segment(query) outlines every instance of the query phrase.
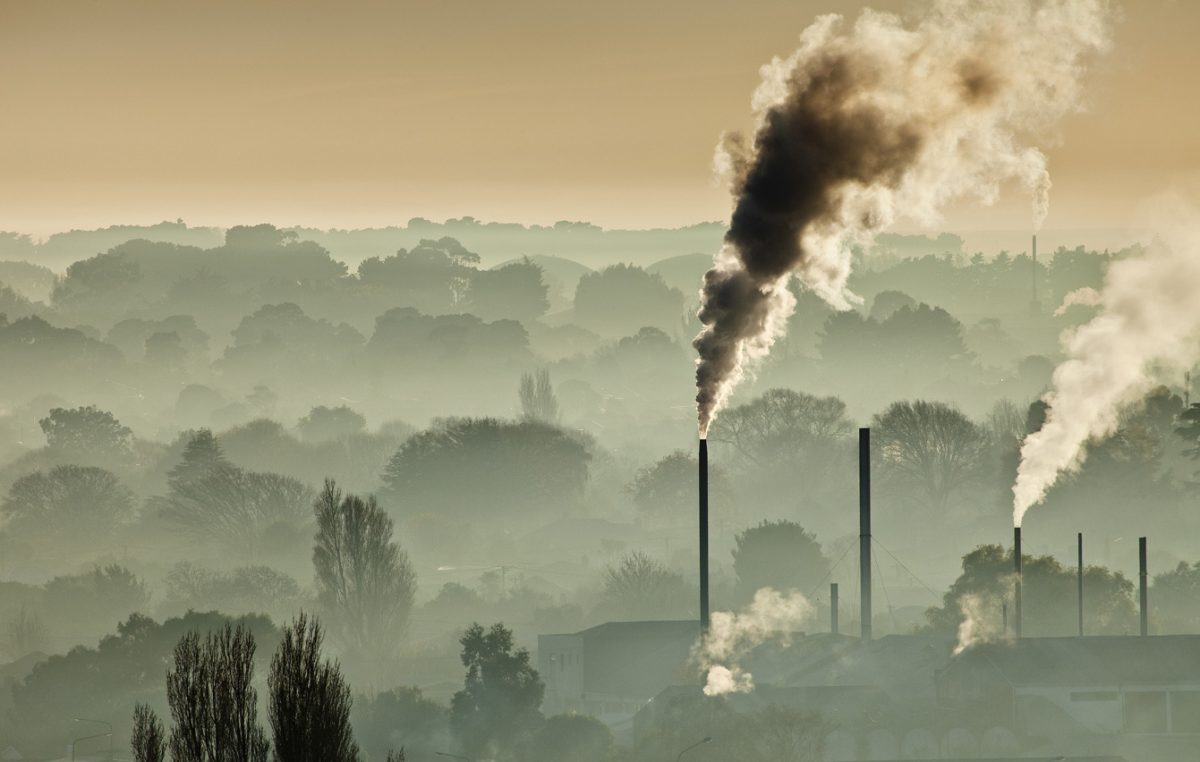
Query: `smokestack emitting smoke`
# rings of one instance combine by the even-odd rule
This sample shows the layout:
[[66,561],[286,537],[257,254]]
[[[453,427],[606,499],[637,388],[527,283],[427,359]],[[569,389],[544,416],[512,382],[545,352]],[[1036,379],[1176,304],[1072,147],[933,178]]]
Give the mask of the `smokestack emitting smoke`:
[[748,692],[754,689],[753,675],[740,666],[740,661],[757,646],[772,639],[778,639],[785,646],[789,644],[791,635],[815,614],[815,609],[801,593],[783,594],[771,588],[761,588],[756,593],[750,607],[741,613],[725,612],[713,612],[710,628],[697,644],[692,656],[706,672],[705,694],[710,696],[739,692]]
[[699,444],[699,514],[698,518],[699,536],[699,595],[700,621],[702,633],[707,631],[710,625],[709,606],[709,578],[708,561],[709,548],[708,525],[708,451],[706,439],[700,439]]
[[1155,204],[1161,219],[1154,222],[1158,237],[1141,255],[1110,263],[1101,292],[1083,290],[1067,295],[1063,304],[1095,304],[1100,311],[1085,325],[1064,332],[1062,342],[1067,359],[1054,371],[1051,391],[1043,398],[1048,405],[1046,420],[1040,430],[1026,437],[1021,448],[1021,458],[1014,487],[1013,521],[1019,526],[1029,508],[1042,500],[1063,471],[1074,471],[1085,461],[1087,441],[1104,439],[1117,429],[1121,410],[1140,400],[1158,381],[1159,373],[1168,379],[1191,367],[1200,355],[1200,238],[1200,216],[1178,199],[1167,198]]
[[1014,588],[1014,636],[1018,639],[1022,637],[1022,594],[1023,572],[1023,561],[1021,527],[1017,525],[1014,529],[1014,569],[1015,573]]
[[871,482],[870,459],[870,428],[859,428],[859,478],[860,508],[859,514],[860,530],[860,608],[861,640],[865,643],[872,639],[872,582],[871,559]]
[[845,309],[862,300],[847,289],[852,243],[865,243],[901,216],[931,226],[947,201],[969,195],[990,204],[1005,180],[1018,179],[1034,194],[1034,229],[1046,216],[1050,183],[1044,155],[1027,141],[1079,107],[1083,58],[1108,46],[1108,17],[1105,0],[933,0],[923,16],[906,22],[896,15],[866,10],[850,25],[839,15],[823,15],[802,33],[798,50],[765,66],[752,104],[759,122],[751,146],[735,135],[724,138],[715,163],[730,175],[734,206],[724,244],[703,281],[699,318],[705,327],[696,339],[699,431],[704,437],[713,418],[753,361],[763,358],[783,331],[796,301],[787,287],[792,276],[836,308]]

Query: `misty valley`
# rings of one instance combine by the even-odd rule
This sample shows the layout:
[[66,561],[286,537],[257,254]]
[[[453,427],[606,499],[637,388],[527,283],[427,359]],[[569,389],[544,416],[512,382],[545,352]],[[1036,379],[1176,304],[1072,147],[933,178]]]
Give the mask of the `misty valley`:
[[953,761],[1196,762],[1200,755],[1200,400],[1192,400],[1200,351],[1200,192],[1191,72],[1200,6],[1163,0],[879,0],[879,8],[820,0],[615,3],[156,3],[49,0],[0,4],[0,170],[0,762],[844,762]]

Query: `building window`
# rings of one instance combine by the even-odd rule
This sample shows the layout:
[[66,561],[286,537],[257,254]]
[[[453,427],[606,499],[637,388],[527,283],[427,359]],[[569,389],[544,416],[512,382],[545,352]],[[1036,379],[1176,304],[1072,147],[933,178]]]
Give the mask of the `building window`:
[[1162,691],[1138,691],[1124,693],[1124,731],[1130,733],[1166,733],[1168,729],[1167,720],[1167,700],[1166,693]]
[[1173,691],[1170,696],[1171,710],[1171,733],[1200,734],[1200,691],[1190,690],[1188,691]]

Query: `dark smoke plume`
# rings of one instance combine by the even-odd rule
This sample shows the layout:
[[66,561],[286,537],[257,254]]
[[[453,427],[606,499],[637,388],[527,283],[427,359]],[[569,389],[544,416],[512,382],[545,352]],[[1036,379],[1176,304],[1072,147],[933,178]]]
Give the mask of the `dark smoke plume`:
[[847,309],[860,299],[847,290],[851,243],[864,243],[902,215],[926,226],[934,224],[945,201],[968,194],[992,203],[1003,181],[1018,179],[1034,194],[1034,228],[1046,215],[1049,183],[1044,154],[1022,142],[1048,129],[1065,113],[1078,109],[1082,58],[1108,44],[1107,6],[1100,0],[991,0],[943,0],[931,3],[923,17],[907,24],[899,17],[867,10],[848,29],[840,15],[823,16],[803,33],[798,51],[765,67],[755,101],[759,124],[750,147],[737,137],[727,138],[718,151],[718,166],[730,174],[734,206],[724,245],[703,282],[700,318],[705,327],[696,340],[699,427],[701,436],[750,363],[765,356],[795,307],[788,283],[793,275],[836,308]]

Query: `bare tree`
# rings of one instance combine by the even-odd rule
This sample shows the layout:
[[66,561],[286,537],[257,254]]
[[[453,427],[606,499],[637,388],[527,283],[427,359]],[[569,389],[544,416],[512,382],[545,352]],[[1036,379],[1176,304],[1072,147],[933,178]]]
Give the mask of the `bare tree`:
[[255,646],[252,634],[240,624],[236,629],[227,624],[219,633],[210,633],[203,641],[196,632],[187,633],[175,647],[173,667],[167,673],[167,695],[174,724],[168,744],[173,762],[266,762],[269,746],[264,731],[257,723],[257,693],[252,684]]
[[965,488],[978,482],[982,473],[988,442],[985,432],[955,407],[943,403],[922,401],[902,402],[894,403],[873,419],[873,445],[880,451],[879,465],[884,477],[892,486],[915,492],[918,499],[937,511],[944,511],[952,497]]
[[352,495],[343,495],[333,480],[327,479],[315,505],[318,526],[313,557],[317,580],[318,601],[338,627],[338,633],[350,649],[360,655],[393,648],[396,636],[403,629],[412,608],[416,585],[415,574],[407,556],[393,540],[393,522],[378,505],[373,495],[365,499]]
[[322,631],[318,622],[301,614],[285,632],[272,661],[268,679],[269,701],[268,713],[273,735],[274,759],[278,762],[357,762],[359,749],[353,738],[350,721],[351,695],[337,664],[321,660]]
[[542,369],[535,374],[527,373],[522,374],[519,390],[519,395],[523,418],[544,423],[555,424],[559,419],[559,405],[553,389],[548,370]]
[[691,610],[689,604],[692,599],[687,583],[680,575],[643,553],[634,551],[623,556],[618,564],[608,567],[604,573],[603,590],[604,604],[612,615],[639,618],[660,618],[667,615],[682,616],[689,614]]
[[133,716],[133,726],[130,744],[131,751],[135,762],[164,762],[166,750],[166,739],[165,732],[162,722],[152,710],[145,704],[139,703],[135,705]]

